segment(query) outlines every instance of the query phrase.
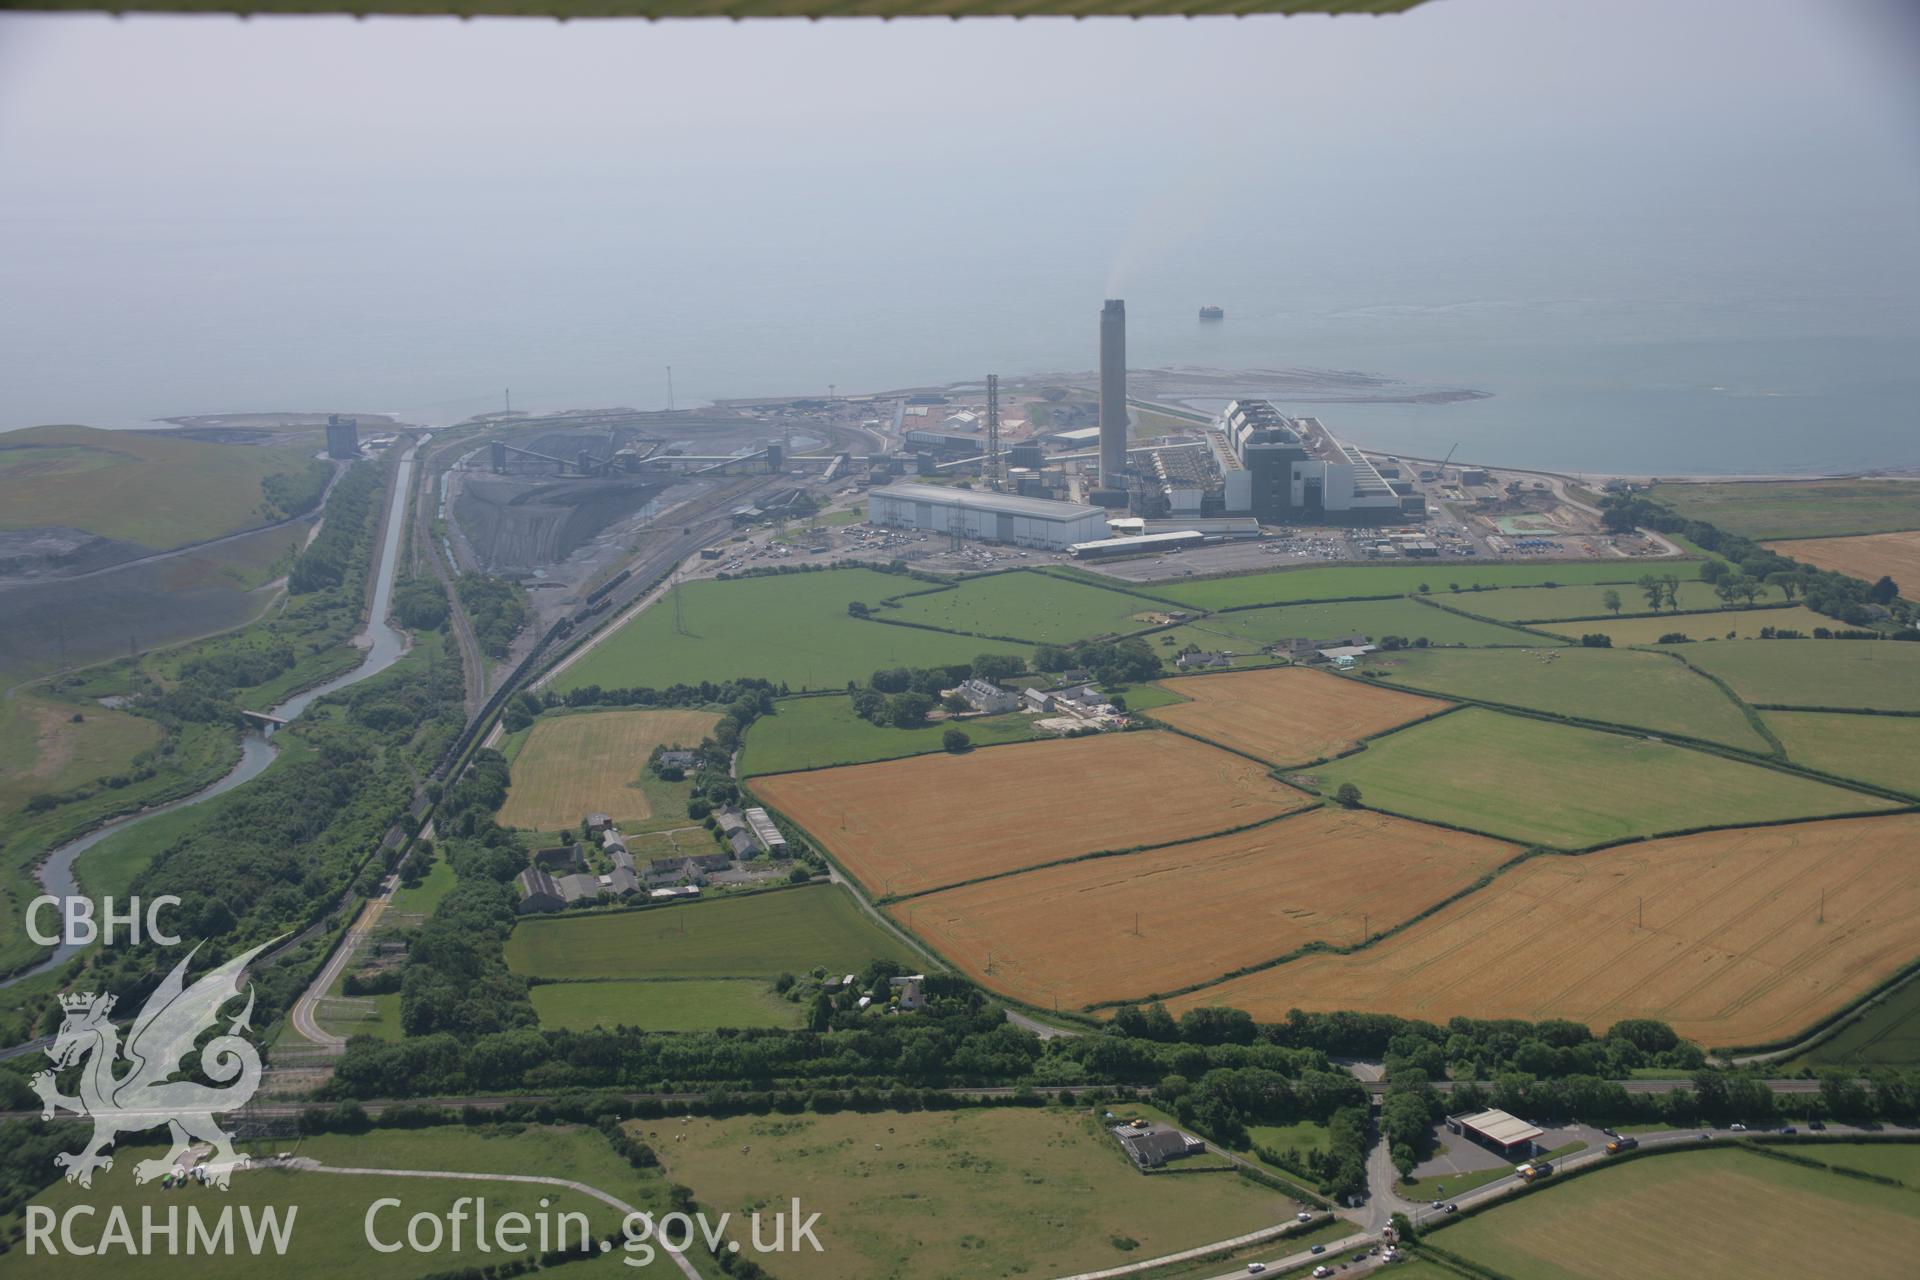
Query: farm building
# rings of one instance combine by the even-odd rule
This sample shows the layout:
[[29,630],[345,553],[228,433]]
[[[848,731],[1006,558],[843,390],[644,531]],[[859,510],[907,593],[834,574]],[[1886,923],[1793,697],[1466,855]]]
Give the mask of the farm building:
[[754,807],[746,810],[744,815],[755,839],[766,851],[777,856],[786,853],[787,841],[764,808]]
[[1021,706],[1025,710],[1043,713],[1052,710],[1054,703],[1054,695],[1043,690],[1028,688],[1021,693]]
[[874,488],[869,495],[869,519],[874,525],[913,528],[963,537],[1057,550],[1105,537],[1107,514],[1102,508],[1045,499],[909,483]]
[[1502,1110],[1490,1110],[1448,1118],[1449,1129],[1459,1132],[1479,1143],[1508,1157],[1532,1155],[1535,1141],[1545,1131]]
[[1171,1160],[1204,1153],[1205,1146],[1201,1139],[1169,1127],[1143,1122],[1112,1126],[1111,1131],[1131,1159],[1143,1170],[1162,1167]]
[[563,895],[568,903],[597,897],[602,887],[598,875],[582,872],[554,877]]
[[1190,652],[1180,654],[1176,660],[1176,666],[1182,670],[1199,670],[1228,667],[1231,663],[1231,656],[1222,652]]
[[609,874],[599,878],[602,887],[621,897],[626,897],[638,892],[642,886],[635,870],[630,865],[626,867],[617,867]]
[[585,816],[584,820],[587,834],[591,836],[598,836],[612,825],[612,818],[606,813],[593,813]]
[[531,861],[535,867],[551,872],[564,872],[576,869],[584,864],[584,851],[577,843],[534,850]]
[[538,867],[529,867],[518,875],[515,883],[520,896],[517,911],[522,914],[528,914],[560,910],[567,904],[563,890],[552,875]]
[[651,889],[648,897],[653,901],[658,902],[696,898],[700,896],[699,886],[688,885],[676,887]]
[[611,854],[616,853],[623,854],[627,853],[627,846],[621,833],[616,829],[610,827],[602,833],[601,840],[603,850]]
[[693,769],[698,761],[696,751],[672,749],[662,751],[658,758],[658,765],[661,770],[671,770],[676,769],[685,772]]
[[903,1011],[912,1011],[924,1007],[925,1001],[922,991],[925,976],[920,974],[893,976],[889,981],[891,987],[899,994],[898,1007]]
[[953,692],[966,702],[973,711],[988,714],[999,714],[1012,711],[1019,705],[1019,698],[1014,692],[986,680],[975,678],[962,682]]
[[749,860],[757,856],[759,849],[752,836],[746,827],[742,826],[727,834],[725,839],[731,851],[736,858]]
[[1338,667],[1351,667],[1359,657],[1375,651],[1376,646],[1367,643],[1338,645],[1316,650],[1318,658]]

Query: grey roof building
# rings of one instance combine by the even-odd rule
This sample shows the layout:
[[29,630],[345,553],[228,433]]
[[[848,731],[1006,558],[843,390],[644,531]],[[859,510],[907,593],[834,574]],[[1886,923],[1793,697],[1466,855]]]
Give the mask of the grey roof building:
[[537,867],[527,867],[516,879],[516,887],[520,895],[520,900],[516,908],[519,913],[526,914],[558,910],[565,906],[566,900],[564,892],[551,874]]
[[1132,1125],[1119,1125],[1110,1129],[1129,1156],[1142,1169],[1159,1168],[1171,1160],[1205,1152],[1204,1143],[1196,1137],[1165,1126],[1154,1125],[1143,1128]]

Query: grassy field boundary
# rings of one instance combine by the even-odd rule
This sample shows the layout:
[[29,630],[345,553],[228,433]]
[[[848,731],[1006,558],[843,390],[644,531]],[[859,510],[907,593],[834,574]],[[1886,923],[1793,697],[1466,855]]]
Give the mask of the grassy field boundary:
[[1750,725],[1763,739],[1771,744],[1775,755],[1783,762],[1789,758],[1785,746],[1760,714],[1760,708],[1742,698],[1724,678],[1686,661],[1685,656],[1669,648],[1629,646],[1637,651],[1657,653],[1676,661],[1689,670],[1707,679],[1737,706],[1743,710]]
[[1763,603],[1757,602],[1743,606],[1729,603],[1715,608],[1694,608],[1653,612],[1644,611],[1607,614],[1580,615],[1561,619],[1531,619],[1515,620],[1509,624],[1531,625],[1550,624],[1560,626],[1580,622],[1609,622],[1639,620],[1654,618],[1674,618],[1734,612],[1762,612],[1770,610],[1790,610],[1798,605],[1799,601],[1771,601]]
[[1099,575],[1074,570],[1067,566],[1042,565],[1026,567],[1025,571],[1087,586],[1094,586],[1120,594],[1132,596],[1185,612],[1197,612],[1203,615],[1208,612],[1141,589],[1140,584],[1118,579],[1107,579]]
[[[899,755],[867,760],[828,762],[757,774],[736,779],[745,788],[753,779],[787,776],[918,758],[923,756],[953,754],[940,745],[923,750],[906,752]],[[979,743],[971,746],[963,754],[969,755],[998,748],[1026,745],[1036,741],[1058,740],[1058,735],[1051,737],[1043,734],[1029,739],[1004,742]],[[785,700],[785,696],[848,696],[844,691],[819,691],[805,695],[785,695],[780,700]],[[966,721],[950,722],[950,727],[965,730]]]
[[1432,608],[1467,619],[1512,630],[1534,638],[1544,644],[1560,647],[1564,647],[1578,643],[1564,636],[1538,628],[1530,624],[1491,618],[1433,599],[1430,595],[1410,597]]
[[[1375,565],[1357,561],[1330,561],[1198,574],[1179,578],[1179,584],[1183,586],[1256,576],[1271,576],[1340,568],[1360,570],[1405,568],[1405,565]],[[1487,559],[1477,563],[1471,568],[1502,567],[1541,567],[1536,561]],[[1662,557],[1646,561],[1648,565],[1661,566],[1690,563],[1714,557],[1700,554],[1675,557]],[[1233,607],[1257,608],[1296,603],[1321,603],[1326,601],[1270,601],[1264,603]],[[1580,585],[1634,585],[1634,580],[1624,578],[1616,581],[1608,579]],[[1509,584],[1513,587],[1576,585],[1544,582],[1527,584]],[[1390,593],[1378,596],[1349,597],[1353,599],[1387,599],[1405,593]],[[1509,589],[1501,586],[1485,586],[1482,590]],[[1226,612],[1225,608],[1212,612]]]
[[[1794,1139],[1767,1141],[1764,1134],[1760,1139],[1739,1141],[1738,1146],[1763,1156],[1822,1171],[1900,1189],[1910,1189],[1909,1184],[1899,1179],[1886,1175],[1829,1163],[1781,1148],[1794,1143]],[[1911,1144],[1920,1143],[1920,1136],[1903,1135],[1878,1135],[1884,1145]],[[1832,1143],[1851,1142],[1854,1135],[1831,1135]]]
[[[1111,591],[1115,594],[1135,596],[1170,608],[1193,611],[1198,616],[1207,616],[1204,612],[1136,592],[1116,591],[1102,584],[1080,582],[1051,573],[1040,567],[1018,566],[1012,568],[965,576],[921,590],[900,592],[880,599],[877,603],[880,608],[897,608],[901,601],[958,590],[969,583],[1018,574],[1070,582],[1078,586]],[[1098,633],[1071,641],[1049,641],[1023,637],[976,632],[901,619],[888,618],[869,612],[866,621],[981,639],[1035,646],[1052,645],[1060,647],[1089,640],[1118,639],[1141,635],[1176,624],[1155,624],[1132,630]]]
[[1765,703],[1749,704],[1755,711],[1798,712],[1843,715],[1920,718],[1920,710],[1888,709]]

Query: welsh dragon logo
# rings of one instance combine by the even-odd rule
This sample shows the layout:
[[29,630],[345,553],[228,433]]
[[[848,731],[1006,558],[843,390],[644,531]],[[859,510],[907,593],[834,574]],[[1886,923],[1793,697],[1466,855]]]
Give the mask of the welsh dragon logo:
[[[257,1051],[240,1033],[248,1028],[254,997],[249,983],[245,1008],[200,1051],[200,1072],[225,1089],[187,1079],[171,1080],[201,1034],[218,1023],[221,1007],[240,996],[240,974],[269,941],[227,962],[186,988],[184,976],[193,952],[174,967],[133,1021],[124,1047],[110,1018],[114,996],[90,993],[61,996],[65,1019],[47,1053],[55,1065],[30,1080],[43,1102],[42,1119],[51,1119],[60,1108],[93,1119],[93,1136],[80,1152],[55,1154],[67,1180],[89,1188],[95,1169],[112,1169],[109,1152],[118,1134],[168,1126],[172,1147],[163,1157],[138,1163],[134,1179],[142,1184],[174,1169],[193,1141],[210,1144],[215,1152],[206,1172],[207,1182],[226,1190],[231,1171],[248,1163],[213,1117],[242,1107],[259,1087],[263,1069]],[[60,1094],[55,1077],[84,1059],[76,1098]]]

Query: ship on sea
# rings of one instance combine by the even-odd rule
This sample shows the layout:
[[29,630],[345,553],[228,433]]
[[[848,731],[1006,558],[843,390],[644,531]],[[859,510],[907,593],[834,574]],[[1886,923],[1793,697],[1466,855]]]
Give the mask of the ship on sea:
[[1200,307],[1199,312],[1199,319],[1203,321],[1220,321],[1224,319],[1224,311],[1220,306],[1210,304]]

